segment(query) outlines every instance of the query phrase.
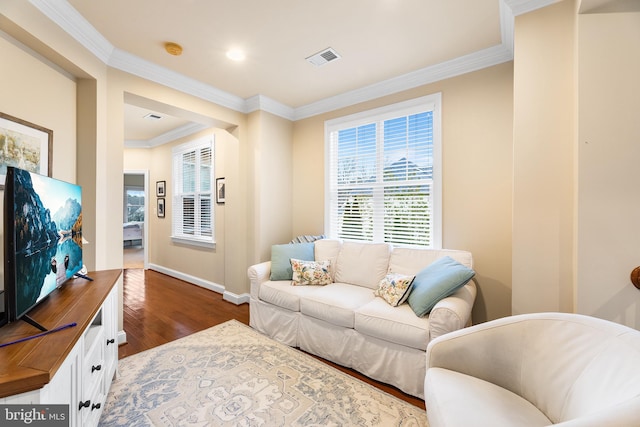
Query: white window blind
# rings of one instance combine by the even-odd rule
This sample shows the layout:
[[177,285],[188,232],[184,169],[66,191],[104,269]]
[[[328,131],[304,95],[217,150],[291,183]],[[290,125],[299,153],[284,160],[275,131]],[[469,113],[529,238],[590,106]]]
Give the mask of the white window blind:
[[439,94],[331,121],[326,123],[328,169],[327,173],[326,232],[330,237],[358,241],[387,242],[399,245],[427,247],[440,247],[440,98]]
[[213,136],[202,138],[173,148],[173,168],[172,227],[172,239],[188,243],[205,246],[214,246],[214,220],[212,200],[213,196],[214,152],[214,145]]

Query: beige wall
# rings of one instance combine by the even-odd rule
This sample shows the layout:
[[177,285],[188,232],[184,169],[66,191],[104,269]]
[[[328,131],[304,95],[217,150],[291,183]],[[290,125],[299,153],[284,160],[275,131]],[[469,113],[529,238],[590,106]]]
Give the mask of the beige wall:
[[254,208],[256,213],[254,233],[257,245],[256,250],[257,257],[256,261],[270,259],[271,253],[271,245],[289,242],[293,238],[292,223],[292,188],[295,178],[292,173],[293,164],[292,151],[292,122],[269,113],[259,111],[251,114],[251,129],[256,130],[252,148],[254,156],[253,172],[255,176],[255,187]]
[[579,152],[577,270],[576,311],[615,321],[640,329],[640,292],[629,281],[630,272],[640,264],[640,252],[637,245],[640,240],[640,209],[638,163],[640,156],[640,45],[640,13],[608,13],[579,15],[579,131],[578,148]]
[[473,251],[479,292],[473,315],[475,323],[509,315],[511,311],[511,247],[512,159],[513,63],[506,63],[360,105],[295,122],[293,136],[293,234],[319,234],[324,232],[324,122],[330,119],[442,91],[443,143],[443,247]]
[[575,47],[576,15],[574,1],[568,0],[516,18],[514,64],[514,143],[513,258],[513,314],[537,311],[573,311],[574,257],[575,132],[576,126],[575,97]]
[[54,131],[53,136],[52,177],[76,183],[76,83],[72,76],[60,72],[20,49],[4,39],[0,37],[0,51],[3,55],[3,65],[0,70],[0,112],[19,118]]
[[[0,36],[0,50],[4,65],[0,67],[0,112],[7,114],[46,128],[53,131],[52,177],[76,183],[76,82],[68,76],[52,68]],[[4,289],[4,269],[2,269],[2,277],[0,277],[0,289]],[[0,192],[0,217],[3,210],[3,196]],[[4,246],[0,244],[0,260],[4,255]]]

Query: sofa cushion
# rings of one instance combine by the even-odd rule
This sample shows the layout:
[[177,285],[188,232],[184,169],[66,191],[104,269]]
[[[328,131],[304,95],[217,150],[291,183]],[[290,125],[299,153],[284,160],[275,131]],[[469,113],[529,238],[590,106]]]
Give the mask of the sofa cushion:
[[300,313],[325,321],[334,325],[349,328],[354,328],[354,311],[359,308],[372,301],[375,297],[369,288],[342,283],[333,283],[328,285],[316,288],[313,293],[305,294],[300,300]]
[[[504,388],[483,380],[457,372],[440,368],[429,368],[426,373],[425,386],[425,399],[429,421],[431,425],[508,427],[519,426],[547,426],[554,423],[530,402]],[[460,410],[463,402],[465,410]]]
[[299,243],[295,244],[291,244],[273,245],[271,253],[271,267],[270,280],[292,280],[292,271],[290,261],[291,258],[312,261],[314,260],[314,243]]
[[307,285],[326,285],[332,283],[332,279],[329,271],[330,267],[330,260],[320,261],[310,261],[298,260],[293,258],[291,259],[292,275],[292,285],[296,286]]
[[397,307],[392,307],[380,298],[375,298],[374,300],[356,310],[355,315],[355,330],[362,334],[386,341],[424,351],[430,339],[429,324],[429,317],[417,317],[410,307],[406,303]]
[[340,251],[342,244],[342,240],[332,239],[322,239],[314,242],[315,244],[314,253],[315,251],[315,261],[323,261],[328,260],[331,262],[330,271],[331,276],[333,281],[335,281],[335,269],[337,257]]
[[467,251],[446,249],[432,250],[405,248],[397,248],[396,246],[391,254],[389,262],[389,271],[409,275],[416,275],[419,271],[441,258],[448,256],[469,268],[473,268],[472,254]]
[[389,262],[389,258],[391,251],[391,245],[384,243],[377,244],[371,243],[366,243],[344,242],[336,260],[336,268],[335,281],[338,282],[367,287],[371,289],[376,289],[380,281],[384,278],[387,273]]
[[300,297],[310,293],[321,286],[291,286],[291,281],[266,281],[261,284],[259,291],[259,299],[263,301],[288,310],[296,312],[300,312]]
[[461,264],[450,257],[446,256],[436,261],[417,273],[413,284],[413,288],[408,298],[408,302],[411,307],[417,316],[423,316],[430,312],[437,302],[453,293],[471,279],[476,274],[473,270]]
[[410,293],[414,277],[415,276],[408,276],[396,273],[388,273],[380,282],[378,288],[374,291],[374,295],[380,297],[393,307],[397,307],[399,305],[404,303]]

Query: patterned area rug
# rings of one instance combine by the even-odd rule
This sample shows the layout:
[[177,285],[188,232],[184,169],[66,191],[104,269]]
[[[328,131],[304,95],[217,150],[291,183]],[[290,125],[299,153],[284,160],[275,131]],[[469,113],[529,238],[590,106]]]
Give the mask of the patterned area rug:
[[427,426],[426,414],[423,410],[396,398],[292,348],[265,337],[242,323],[233,320],[175,341],[120,360],[118,377],[113,383],[100,422],[100,426],[340,426]]

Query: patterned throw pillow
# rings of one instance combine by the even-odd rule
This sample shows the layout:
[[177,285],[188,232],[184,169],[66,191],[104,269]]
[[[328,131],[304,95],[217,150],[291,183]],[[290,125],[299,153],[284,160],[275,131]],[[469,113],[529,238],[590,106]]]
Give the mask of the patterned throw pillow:
[[292,285],[296,286],[301,285],[326,285],[332,283],[332,280],[330,272],[330,260],[316,262],[318,261],[306,261],[292,258],[290,261],[293,273],[292,276]]
[[386,302],[395,307],[400,305],[405,302],[410,293],[414,277],[415,276],[408,276],[397,273],[388,273],[380,282],[378,288],[374,291],[374,295],[382,297]]

